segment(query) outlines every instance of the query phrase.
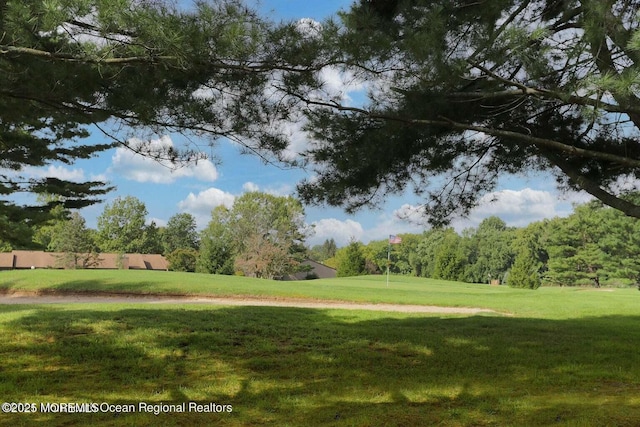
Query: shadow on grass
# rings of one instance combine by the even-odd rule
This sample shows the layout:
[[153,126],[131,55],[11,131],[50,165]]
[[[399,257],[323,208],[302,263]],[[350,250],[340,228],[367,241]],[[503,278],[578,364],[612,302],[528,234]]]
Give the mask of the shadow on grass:
[[74,414],[4,415],[5,421],[65,426],[77,422],[99,425],[177,425],[209,423],[232,425],[566,425],[640,425],[640,368],[636,351],[640,343],[639,317],[610,317],[567,320],[545,320],[490,317],[425,317],[271,307],[185,308],[172,307],[108,309],[97,310],[48,307],[4,323],[0,357],[5,361],[0,369],[0,393],[5,400],[21,402],[103,402],[116,403],[200,401],[234,405],[232,414]]

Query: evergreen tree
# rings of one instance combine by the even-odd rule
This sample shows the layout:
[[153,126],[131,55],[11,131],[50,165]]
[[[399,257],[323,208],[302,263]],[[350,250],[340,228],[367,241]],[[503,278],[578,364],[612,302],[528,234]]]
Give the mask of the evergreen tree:
[[465,255],[463,252],[462,240],[451,228],[445,231],[441,242],[437,249],[435,256],[433,274],[432,278],[448,280],[463,280],[463,271],[465,264]]
[[77,268],[88,268],[97,265],[99,261],[99,255],[94,241],[90,232],[86,227],[84,218],[78,212],[73,212],[68,220],[58,223],[53,229],[51,240],[48,246],[50,251],[63,253],[58,261],[61,267],[74,269]]
[[345,207],[349,211],[382,203],[388,194],[401,194],[411,187],[424,195],[425,211],[433,225],[444,224],[454,215],[468,213],[487,193],[494,190],[502,174],[544,172],[557,178],[560,188],[580,189],[630,216],[640,218],[640,204],[625,198],[615,184],[619,177],[637,176],[640,166],[640,91],[635,83],[640,70],[640,30],[636,22],[640,4],[626,0],[596,1],[592,0],[470,1],[430,0],[382,1],[360,0],[340,16],[342,25],[326,22],[320,47],[318,39],[308,41],[309,50],[316,48],[317,56],[331,57],[333,66],[358,76],[368,87],[368,101],[356,107],[334,96],[323,98],[301,86],[299,97],[306,101],[309,131],[314,143],[305,157],[315,166],[313,179],[300,185],[302,200]]
[[233,237],[229,226],[231,213],[225,206],[218,206],[212,212],[212,218],[208,225],[200,234],[200,247],[196,263],[196,272],[202,273],[232,275],[234,271],[235,250]]
[[518,236],[513,243],[514,250],[516,254],[514,262],[507,279],[507,285],[514,288],[537,289],[541,284],[541,275],[544,270],[544,265],[543,261],[545,257],[539,241],[540,236],[536,232],[534,226],[519,230]]
[[337,255],[338,260],[337,271],[337,277],[345,277],[356,276],[365,274],[365,267],[366,263],[360,243],[356,241],[351,241],[348,246],[339,251]]
[[[298,76],[297,82],[318,68],[312,55],[293,46],[302,34],[295,23],[273,24],[262,19],[239,0],[198,1],[186,8],[170,0],[31,0],[27,1],[0,1],[0,91],[2,98],[0,109],[0,191],[0,241],[23,246],[29,241],[28,228],[48,220],[47,212],[57,204],[70,208],[79,208],[97,202],[112,188],[101,182],[73,182],[52,177],[30,179],[24,172],[26,168],[46,166],[56,163],[70,164],[79,159],[86,159],[115,146],[123,146],[152,158],[179,165],[204,158],[203,151],[184,148],[158,148],[149,143],[159,135],[179,132],[212,143],[218,138],[227,137],[266,159],[274,159],[287,149],[287,132],[279,123],[300,118],[292,104],[298,100],[273,95],[291,75]],[[47,193],[62,196],[55,204],[16,205],[10,196],[17,192]]]

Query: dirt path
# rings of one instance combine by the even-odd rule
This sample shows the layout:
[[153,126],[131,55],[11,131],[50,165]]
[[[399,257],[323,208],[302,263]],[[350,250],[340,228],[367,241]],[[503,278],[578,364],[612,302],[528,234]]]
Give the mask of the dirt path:
[[254,298],[237,297],[233,298],[165,296],[100,295],[92,296],[75,294],[57,295],[39,295],[31,293],[13,293],[0,295],[0,304],[21,304],[96,303],[177,304],[201,304],[239,306],[263,306],[332,309],[363,310],[393,312],[420,313],[466,314],[489,313],[495,313],[495,311],[487,309],[464,307],[447,307],[397,304],[371,304],[321,300],[313,301],[300,299]]

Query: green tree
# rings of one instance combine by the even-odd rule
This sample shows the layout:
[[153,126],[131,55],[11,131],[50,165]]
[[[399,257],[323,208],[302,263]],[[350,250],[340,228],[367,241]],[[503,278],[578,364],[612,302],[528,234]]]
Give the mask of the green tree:
[[162,233],[161,238],[163,249],[163,253],[167,254],[179,249],[192,249],[197,250],[199,239],[195,218],[190,213],[181,213],[175,215],[170,218]]
[[509,269],[514,261],[514,254],[512,250],[513,230],[509,229],[504,221],[497,217],[493,216],[483,220],[476,229],[472,231],[468,239],[468,247],[467,249],[468,263],[465,268],[464,277],[465,281],[477,283],[488,283],[492,280],[503,280],[505,274]]
[[[574,207],[574,212],[569,217],[552,221],[547,244],[549,256],[549,270],[546,274],[545,282],[569,286],[594,284],[621,285],[636,284],[640,275],[640,263],[637,259],[640,255],[640,225],[637,219],[626,216],[619,211],[607,207],[598,200]],[[624,197],[634,200],[638,195],[630,194]]]
[[[109,188],[102,182],[77,183],[50,177],[30,180],[23,172],[25,167],[38,167],[58,163],[69,164],[79,159],[85,159],[116,145],[125,146],[139,153],[178,165],[205,157],[202,151],[196,150],[152,147],[149,141],[158,135],[178,132],[208,140],[227,137],[268,159],[287,149],[286,131],[278,124],[294,115],[290,100],[273,95],[281,86],[277,82],[316,69],[312,57],[292,44],[301,34],[295,23],[272,24],[260,18],[239,0],[199,1],[180,10],[175,1],[99,0],[0,1],[0,91],[3,95],[0,110],[0,191],[5,197],[0,203],[0,240],[22,244],[23,232],[8,224],[32,225],[46,220],[46,213],[53,205],[17,206],[9,196],[16,192],[60,194],[64,208],[77,208],[97,202]],[[103,138],[86,139],[91,133],[102,133]]]
[[361,275],[365,274],[366,261],[362,249],[362,244],[356,241],[351,241],[348,246],[338,251],[336,256],[338,260],[337,269],[337,277],[348,277]]
[[[69,210],[64,208],[63,204],[56,204],[49,212],[49,217],[47,221],[33,226],[32,233],[33,244],[34,243],[46,251],[51,250],[49,247],[52,240],[57,229],[59,229],[62,223],[68,220],[70,215]],[[54,203],[58,200],[60,200],[60,196],[42,194],[38,196],[38,203],[45,204]]]
[[452,229],[447,229],[444,233],[442,240],[435,253],[433,273],[432,278],[448,280],[463,280],[463,275],[466,259],[462,238]]
[[308,129],[314,142],[306,157],[315,167],[314,179],[300,185],[302,200],[344,206],[349,211],[381,202],[386,194],[401,193],[409,186],[425,193],[425,212],[434,224],[445,223],[452,215],[468,213],[487,192],[494,190],[501,174],[545,171],[557,178],[560,188],[579,188],[630,216],[640,217],[639,203],[625,199],[613,184],[628,175],[636,176],[640,170],[640,92],[636,83],[640,70],[640,30],[636,22],[640,4],[626,0],[596,1],[592,0],[470,1],[432,0],[380,1],[360,0],[340,16],[342,24],[326,22],[321,43],[314,39],[307,42],[310,49],[319,44],[316,54],[332,60],[332,66],[352,73],[369,84],[368,101],[360,106],[349,105],[334,96],[323,99],[302,89],[297,93],[308,108]]
[[224,206],[218,206],[212,212],[212,218],[208,225],[200,234],[200,247],[196,263],[196,272],[214,274],[232,275],[234,271],[235,248],[230,227],[231,213],[229,209]]
[[248,192],[236,199],[231,209],[221,207],[214,210],[211,222],[202,237],[201,259],[199,263],[199,271],[215,270],[227,265],[228,260],[232,258],[236,269],[247,276],[271,279],[281,277],[296,270],[306,255],[304,243],[308,230],[304,220],[304,210],[300,202],[292,197],[282,197],[259,192]]
[[550,257],[547,277],[553,283],[569,286],[580,285],[588,285],[600,280],[602,274],[600,270],[609,262],[609,255],[602,251],[598,243],[604,236],[606,232],[606,224],[603,220],[602,204],[596,202],[574,207],[574,213],[568,217],[554,222],[548,248]]
[[434,278],[435,263],[436,255],[444,238],[447,233],[447,229],[432,229],[424,232],[415,250],[415,252],[412,258],[412,266],[418,277],[425,277]]
[[73,212],[68,220],[60,222],[53,227],[53,232],[47,249],[54,252],[58,252],[62,253],[61,257],[59,261],[62,267],[71,269],[80,268],[87,268],[97,265],[99,261],[99,255],[92,234],[86,227],[85,219],[78,212]]
[[196,265],[198,254],[197,250],[186,248],[180,248],[173,251],[166,255],[169,264],[168,269],[172,271],[189,272],[194,272],[196,269]]
[[537,289],[542,283],[541,277],[545,269],[545,263],[548,257],[544,249],[541,244],[541,230],[537,223],[526,228],[519,230],[517,236],[513,242],[513,247],[515,254],[515,259],[507,278],[507,285],[514,288]]
[[149,246],[148,228],[145,224],[147,214],[147,210],[143,202],[136,198],[131,196],[123,198],[118,197],[111,204],[107,204],[102,213],[98,218],[97,237],[97,242],[102,252],[131,253],[146,253]]
[[156,225],[155,221],[151,221],[151,222],[143,227],[143,232],[140,245],[138,248],[139,253],[148,254],[163,254],[162,236],[164,230]]
[[231,210],[231,219],[229,224],[236,253],[236,267],[246,275],[264,278],[277,278],[295,271],[306,254],[304,243],[308,230],[304,220],[304,208],[298,200],[292,197],[282,197],[259,192],[249,192],[236,199]]
[[337,249],[336,241],[332,238],[324,241],[322,245],[316,245],[309,250],[309,255],[314,261],[322,262],[326,260],[335,256]]
[[[388,240],[380,240],[376,241],[372,241],[365,245],[361,245],[361,251],[365,259],[365,271],[370,274],[380,274],[386,271],[388,263],[388,248],[389,250]],[[396,258],[396,253],[394,252],[391,262],[395,262]]]

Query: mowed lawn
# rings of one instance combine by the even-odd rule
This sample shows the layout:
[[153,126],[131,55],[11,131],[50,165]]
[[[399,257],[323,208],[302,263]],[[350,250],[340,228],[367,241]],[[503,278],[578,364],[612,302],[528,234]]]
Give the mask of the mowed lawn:
[[[39,411],[27,414],[0,413],[0,425],[94,425],[105,426],[176,425],[259,425],[414,426],[418,425],[479,426],[569,425],[574,426],[640,426],[640,292],[634,289],[607,290],[544,288],[532,291],[392,276],[388,288],[384,276],[288,283],[188,274],[126,271],[107,272],[38,271],[0,272],[0,289],[5,291],[38,290],[92,291],[300,298],[491,308],[497,313],[477,315],[439,315],[276,307],[226,307],[180,304],[88,304],[0,305],[0,402],[35,403]],[[136,406],[135,412],[42,413],[40,403],[101,403]],[[188,403],[232,405],[231,413],[163,412],[157,415],[139,411],[141,402],[148,405]]]

